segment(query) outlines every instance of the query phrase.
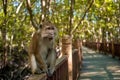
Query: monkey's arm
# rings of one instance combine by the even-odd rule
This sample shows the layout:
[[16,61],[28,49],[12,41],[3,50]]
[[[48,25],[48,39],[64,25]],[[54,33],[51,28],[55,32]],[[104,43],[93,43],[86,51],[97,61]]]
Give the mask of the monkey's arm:
[[56,57],[56,53],[54,49],[48,53],[51,55],[48,56],[47,63],[49,64],[48,75],[50,76],[54,73],[55,69]]
[[40,69],[41,69],[45,72],[47,72],[47,66],[41,55],[38,53],[39,54],[35,54],[36,59],[38,64],[39,64]]

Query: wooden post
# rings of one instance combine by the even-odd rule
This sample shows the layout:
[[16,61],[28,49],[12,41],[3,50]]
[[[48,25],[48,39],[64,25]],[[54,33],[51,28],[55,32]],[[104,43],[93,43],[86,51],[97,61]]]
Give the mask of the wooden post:
[[[79,57],[80,65],[82,63],[83,56],[82,51],[82,41],[80,39],[76,39],[74,42],[74,45],[75,49],[78,49]],[[81,67],[82,66],[80,66],[80,67]]]
[[82,45],[82,40],[79,40],[80,48],[81,60],[81,64],[82,62],[83,56],[82,51],[82,47],[83,43]]
[[[77,79],[80,75],[80,69],[82,66],[81,67],[82,61],[82,41],[78,38],[74,40],[74,45],[73,43],[74,47],[73,45],[74,48],[73,53],[73,80],[77,80]],[[77,52],[77,56],[76,54]]]
[[115,46],[114,41],[113,39],[111,45],[112,43],[112,56],[114,59],[115,55],[114,46]]
[[70,36],[66,35],[65,35],[62,40],[62,53],[63,55],[67,55],[68,57],[68,70],[69,76],[69,80],[72,80],[73,79],[72,72],[73,74],[72,67],[72,38]]

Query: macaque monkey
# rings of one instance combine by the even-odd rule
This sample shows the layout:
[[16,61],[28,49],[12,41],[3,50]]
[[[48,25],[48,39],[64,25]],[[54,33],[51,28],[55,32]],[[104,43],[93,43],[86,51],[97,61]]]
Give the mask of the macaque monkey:
[[32,71],[33,75],[34,73],[38,73],[38,74],[43,72],[47,73],[48,76],[51,76],[53,73],[55,69],[56,57],[56,53],[54,47],[55,39],[57,35],[57,30],[55,26],[50,22],[43,22],[43,24],[41,25],[39,30],[34,33],[31,41],[29,53],[31,66]]

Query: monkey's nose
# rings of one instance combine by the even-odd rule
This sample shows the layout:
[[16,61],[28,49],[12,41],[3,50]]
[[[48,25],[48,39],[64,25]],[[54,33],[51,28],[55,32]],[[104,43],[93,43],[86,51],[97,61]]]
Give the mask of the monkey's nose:
[[54,33],[50,33],[50,35],[54,35]]

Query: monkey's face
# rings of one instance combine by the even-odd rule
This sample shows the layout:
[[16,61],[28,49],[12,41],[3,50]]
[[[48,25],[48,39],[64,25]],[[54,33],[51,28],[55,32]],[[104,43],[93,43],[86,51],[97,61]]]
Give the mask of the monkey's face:
[[50,24],[43,24],[41,31],[41,37],[43,40],[47,40],[52,41],[55,39],[57,33],[57,29],[56,28],[53,24],[49,23]]

